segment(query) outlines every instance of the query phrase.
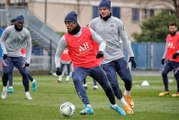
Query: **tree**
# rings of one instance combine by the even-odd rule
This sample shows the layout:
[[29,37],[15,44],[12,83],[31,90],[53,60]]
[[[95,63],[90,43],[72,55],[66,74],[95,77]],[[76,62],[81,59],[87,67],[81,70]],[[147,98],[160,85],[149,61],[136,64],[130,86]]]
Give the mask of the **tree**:
[[169,15],[168,13],[164,12],[158,15],[159,16],[154,16],[143,22],[141,26],[140,27],[142,31],[142,33],[135,33],[132,35],[137,42],[165,42],[166,36],[168,33],[168,26],[171,21],[172,23],[172,21],[177,23],[178,26],[179,24],[179,19],[175,16],[177,15],[173,14]]
[[173,5],[175,9],[174,12],[177,18],[179,19],[179,0],[163,0],[161,1],[167,2]]

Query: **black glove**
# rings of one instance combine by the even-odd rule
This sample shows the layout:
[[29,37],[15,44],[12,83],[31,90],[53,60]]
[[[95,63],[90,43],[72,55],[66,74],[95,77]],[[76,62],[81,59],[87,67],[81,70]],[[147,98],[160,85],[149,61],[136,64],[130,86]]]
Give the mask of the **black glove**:
[[26,62],[25,65],[25,67],[29,67],[30,64]]
[[130,63],[131,61],[132,65],[131,65],[135,70],[136,66],[136,63],[134,57],[130,57],[129,60]]
[[161,61],[161,64],[164,65],[165,61],[164,57]]
[[62,71],[60,67],[57,67],[56,69],[56,73],[59,77],[62,73]]
[[7,59],[7,54],[4,54],[3,56],[3,60]]
[[102,58],[104,55],[103,51],[98,51],[97,55],[96,56],[97,59]]
[[179,55],[179,53],[175,53],[172,57],[174,59],[176,59]]

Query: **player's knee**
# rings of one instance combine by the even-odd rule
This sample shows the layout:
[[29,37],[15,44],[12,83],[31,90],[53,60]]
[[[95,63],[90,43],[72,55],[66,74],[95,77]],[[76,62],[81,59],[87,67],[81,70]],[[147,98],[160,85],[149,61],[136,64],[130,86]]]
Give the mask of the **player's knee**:
[[167,76],[168,73],[164,71],[162,71],[162,76]]

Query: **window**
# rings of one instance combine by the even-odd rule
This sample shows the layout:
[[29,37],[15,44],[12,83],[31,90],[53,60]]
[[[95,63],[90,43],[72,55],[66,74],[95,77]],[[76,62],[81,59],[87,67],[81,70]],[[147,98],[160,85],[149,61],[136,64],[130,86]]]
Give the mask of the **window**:
[[139,21],[139,8],[132,8],[132,21]]
[[93,16],[92,17],[94,18],[98,16],[99,16],[98,7],[99,6],[93,6],[93,10],[92,8],[93,11],[92,12]]
[[122,17],[120,15],[120,7],[112,7],[112,12],[113,16],[117,17],[118,18]]

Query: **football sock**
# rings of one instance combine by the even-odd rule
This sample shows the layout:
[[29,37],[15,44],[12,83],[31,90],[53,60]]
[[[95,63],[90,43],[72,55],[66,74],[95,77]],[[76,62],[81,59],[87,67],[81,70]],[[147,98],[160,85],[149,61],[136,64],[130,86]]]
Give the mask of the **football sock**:
[[130,95],[130,91],[125,90],[125,95],[129,96]]
[[124,98],[123,96],[120,100],[123,106],[126,106],[127,104],[127,103]]

